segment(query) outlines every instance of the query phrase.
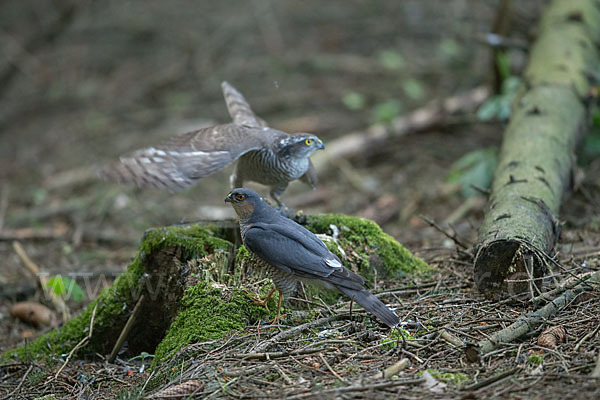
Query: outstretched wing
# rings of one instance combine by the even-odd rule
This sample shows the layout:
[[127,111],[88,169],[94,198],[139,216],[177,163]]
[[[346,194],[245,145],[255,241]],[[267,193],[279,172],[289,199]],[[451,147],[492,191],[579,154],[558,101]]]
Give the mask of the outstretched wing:
[[255,115],[243,95],[227,82],[225,80],[221,85],[228,111],[235,124],[251,127],[262,127],[267,126],[265,121]]
[[330,252],[323,242],[310,232],[300,226],[293,229],[287,225],[257,223],[247,230],[244,237],[244,243],[249,250],[268,263],[286,272],[294,274],[301,278],[316,279],[321,279],[339,286],[349,287],[357,290],[362,289],[363,278],[343,267],[337,256]]
[[120,161],[105,165],[100,172],[100,176],[105,179],[121,183],[134,183],[140,187],[152,187],[176,191],[188,188],[196,184],[198,180],[225,167],[247,152],[262,148],[270,138],[262,129],[249,128],[235,124],[228,124],[209,127],[175,137],[157,146],[141,149],[120,157]]

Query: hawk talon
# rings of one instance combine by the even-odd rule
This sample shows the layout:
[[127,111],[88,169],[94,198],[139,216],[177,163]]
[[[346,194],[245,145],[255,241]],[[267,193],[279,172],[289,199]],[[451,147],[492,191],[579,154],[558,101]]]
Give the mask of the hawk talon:
[[257,294],[250,293],[248,290],[244,289],[245,294],[252,300],[252,305],[264,306],[268,313],[270,311],[268,307],[268,302],[276,290],[275,288],[271,290],[271,291],[266,297],[265,299],[261,299],[259,295]]

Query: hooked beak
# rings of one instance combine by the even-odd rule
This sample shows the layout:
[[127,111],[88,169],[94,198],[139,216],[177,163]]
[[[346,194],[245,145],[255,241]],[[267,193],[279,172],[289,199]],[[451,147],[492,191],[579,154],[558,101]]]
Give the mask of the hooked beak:
[[233,202],[232,195],[230,192],[224,200],[225,202],[229,202],[231,203]]
[[319,140],[318,143],[318,149],[324,149],[325,147],[325,146],[322,140]]

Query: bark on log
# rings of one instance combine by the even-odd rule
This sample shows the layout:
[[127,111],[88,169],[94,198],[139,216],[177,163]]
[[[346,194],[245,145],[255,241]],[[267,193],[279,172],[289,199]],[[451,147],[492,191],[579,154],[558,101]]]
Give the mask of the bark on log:
[[555,1],[546,10],[540,22],[539,36],[532,49],[521,92],[513,104],[511,120],[505,132],[485,217],[479,232],[479,238],[475,248],[475,282],[480,291],[492,298],[525,293],[534,296],[538,293],[535,286],[546,272],[547,258],[551,254],[560,234],[560,226],[556,216],[565,193],[571,188],[573,171],[575,164],[575,149],[585,130],[588,120],[586,101],[590,87],[591,72],[598,68],[598,49],[596,45],[600,39],[600,7],[593,0]]

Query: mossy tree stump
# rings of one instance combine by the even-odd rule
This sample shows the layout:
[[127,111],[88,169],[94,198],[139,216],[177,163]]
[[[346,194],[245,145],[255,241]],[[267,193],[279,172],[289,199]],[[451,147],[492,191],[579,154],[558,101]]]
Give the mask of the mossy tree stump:
[[[233,222],[219,226],[194,224],[151,229],[145,233],[136,256],[126,271],[78,316],[61,327],[25,345],[4,354],[4,358],[33,359],[68,353],[88,332],[93,309],[96,309],[92,338],[77,352],[79,357],[92,357],[110,353],[138,300],[144,296],[140,304],[141,309],[127,337],[126,354],[133,356],[142,352],[155,353],[155,361],[164,360],[186,344],[219,339],[231,331],[244,329],[247,325],[267,316],[265,308],[253,305],[244,290],[253,266],[247,251],[242,247],[235,249],[237,224]],[[340,256],[346,266],[362,274],[369,280],[398,277],[408,273],[428,271],[430,267],[381,230],[374,222],[360,218],[339,215],[308,216],[307,228],[318,234],[327,235],[323,237],[329,247]]]

